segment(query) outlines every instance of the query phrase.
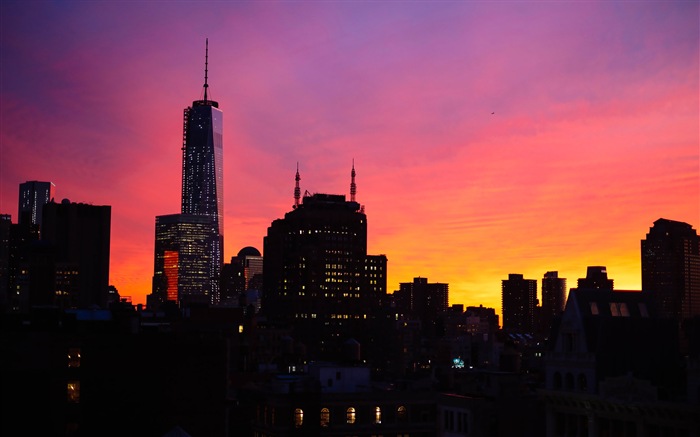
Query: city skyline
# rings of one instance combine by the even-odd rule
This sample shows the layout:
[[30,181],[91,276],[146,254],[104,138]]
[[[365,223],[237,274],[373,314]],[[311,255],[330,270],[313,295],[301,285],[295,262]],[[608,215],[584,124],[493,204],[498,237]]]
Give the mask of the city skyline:
[[500,308],[501,282],[512,272],[536,279],[553,270],[570,282],[585,276],[587,266],[605,266],[617,289],[641,289],[640,243],[656,219],[663,218],[699,225],[698,3],[375,3],[238,3],[204,8],[191,4],[2,3],[1,55],[0,213],[16,216],[18,184],[30,180],[53,181],[58,199],[112,206],[110,284],[139,304],[151,290],[154,216],[175,211],[181,192],[182,105],[201,97],[203,43],[209,38],[209,94],[225,111],[225,261],[247,245],[262,249],[262,240],[270,223],[292,209],[295,170],[299,162],[302,192],[350,195],[350,172],[354,159],[358,202],[365,206],[368,223],[368,252],[388,256],[388,292],[418,276],[450,285],[450,302]]

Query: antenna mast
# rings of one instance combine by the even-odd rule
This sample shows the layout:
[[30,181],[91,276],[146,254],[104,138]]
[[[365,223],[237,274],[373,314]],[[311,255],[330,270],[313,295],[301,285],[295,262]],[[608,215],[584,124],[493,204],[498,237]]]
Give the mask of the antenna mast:
[[205,72],[204,91],[204,102],[207,102],[208,77],[208,38],[206,38],[205,47]]
[[296,183],[294,191],[294,198],[295,200],[293,208],[295,209],[298,208],[301,196],[299,183],[300,179],[299,168],[298,161],[297,164],[297,169],[295,179]]
[[356,187],[355,178],[356,174],[354,166],[354,157],[352,163],[351,179],[350,192],[351,198],[351,202],[355,202],[356,192]]

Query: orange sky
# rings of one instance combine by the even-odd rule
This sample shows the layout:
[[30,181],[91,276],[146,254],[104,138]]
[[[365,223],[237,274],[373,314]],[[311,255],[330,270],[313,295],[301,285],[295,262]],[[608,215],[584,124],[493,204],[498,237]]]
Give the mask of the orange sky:
[[355,159],[359,201],[365,206],[369,224],[369,253],[388,255],[390,292],[417,276],[450,284],[450,302],[500,308],[500,285],[510,272],[540,280],[546,271],[557,270],[573,287],[589,265],[605,265],[619,289],[640,289],[640,241],[656,219],[663,217],[700,226],[698,2],[379,2],[212,2],[204,9],[194,3],[2,2],[0,102],[0,211],[16,218],[18,185],[27,180],[54,181],[58,198],[112,206],[111,284],[140,304],[152,287],[154,216],[180,212],[182,110],[202,95],[204,38],[209,38],[209,90],[224,112],[225,255],[227,259],[249,244],[260,249],[269,223],[291,209],[296,163],[300,164],[302,190],[349,195],[350,167]]

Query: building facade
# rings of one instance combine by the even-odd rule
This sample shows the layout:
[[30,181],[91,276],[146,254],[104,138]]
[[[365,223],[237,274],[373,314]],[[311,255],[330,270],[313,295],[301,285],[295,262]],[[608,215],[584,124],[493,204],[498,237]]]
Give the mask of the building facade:
[[44,206],[41,244],[33,249],[30,269],[32,302],[38,305],[55,304],[65,307],[87,308],[92,306],[107,307],[109,280],[111,219],[111,207],[76,203],[64,199],[61,203],[50,202]]
[[642,291],[653,295],[662,315],[680,320],[700,315],[700,238],[690,224],[661,218],[654,223],[645,239],[641,241]]
[[533,333],[535,326],[535,309],[537,305],[537,280],[524,279],[522,274],[509,274],[508,279],[502,281],[502,297],[503,331],[522,333]]
[[209,215],[173,214],[156,217],[156,231],[153,288],[153,298],[156,303],[189,301],[208,304],[212,302],[213,291],[218,289],[218,273],[215,262],[212,262],[212,248],[217,242],[213,229],[217,226]]
[[542,280],[541,297],[541,306],[540,321],[541,331],[545,333],[549,332],[554,319],[560,316],[564,309],[566,301],[566,279],[558,277],[558,271],[546,272]]
[[298,174],[295,194],[295,207],[282,218],[273,221],[264,240],[264,257],[262,311],[271,320],[292,324],[296,336],[310,347],[318,345],[321,351],[331,344],[339,345],[349,336],[356,337],[369,336],[368,326],[386,293],[386,273],[387,261],[385,255],[367,255],[367,218],[360,204],[353,200],[347,201],[344,195],[319,194],[307,195],[299,203]]
[[36,225],[41,229],[43,213],[43,206],[54,199],[55,191],[55,185],[50,182],[28,181],[20,184],[19,189],[18,223]]

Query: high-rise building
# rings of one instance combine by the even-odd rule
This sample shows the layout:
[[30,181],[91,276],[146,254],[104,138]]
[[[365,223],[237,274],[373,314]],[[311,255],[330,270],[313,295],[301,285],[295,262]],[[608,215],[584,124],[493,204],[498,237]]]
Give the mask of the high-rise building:
[[382,255],[372,256],[367,254],[367,218],[360,204],[353,200],[347,202],[344,195],[318,194],[306,195],[300,203],[299,179],[297,170],[294,208],[282,218],[273,221],[264,240],[264,271],[262,311],[274,320],[284,321],[299,325],[315,326],[316,332],[305,332],[305,334],[322,334],[326,336],[336,336],[370,317],[386,293],[386,257]]
[[537,280],[524,279],[522,274],[509,274],[507,280],[502,280],[502,298],[503,330],[516,333],[533,333],[535,326],[535,308],[537,305]]
[[434,321],[437,317],[447,310],[448,306],[449,283],[428,283],[427,278],[417,277],[411,282],[399,284],[399,289],[396,293],[395,300],[403,303],[403,311],[411,316],[421,320],[424,324],[430,321]]
[[[45,247],[34,251],[31,269],[31,299],[33,304],[55,304],[72,307],[88,308],[94,306],[105,307],[107,303],[109,280],[111,218],[111,207],[74,203],[64,199],[61,203],[49,202],[44,207],[42,237],[41,242]],[[40,265],[51,269],[54,276],[45,283],[53,283],[53,289],[46,290],[44,286],[39,286],[37,274],[41,269]],[[54,295],[42,295],[46,292]]]
[[262,290],[263,258],[259,251],[255,247],[248,246],[241,249],[236,256],[231,258],[231,262],[223,266],[221,274],[221,301],[229,305],[238,306],[236,305],[246,306],[253,303],[259,311],[259,300],[257,298]]
[[41,230],[42,221],[43,206],[48,203],[54,198],[55,190],[55,185],[50,182],[28,181],[20,184],[19,189],[19,197],[18,220],[18,224],[27,224],[38,225]]
[[541,326],[542,332],[548,332],[552,325],[554,318],[560,316],[564,309],[566,301],[566,279],[558,277],[558,271],[546,272],[542,280],[541,303]]
[[662,316],[675,318],[679,320],[689,318],[700,315],[700,238],[691,225],[686,223],[661,218],[655,221],[645,239],[641,243],[642,291],[653,295]]
[[205,58],[205,73],[202,99],[193,101],[192,105],[184,110],[183,126],[181,213],[156,217],[156,247],[152,295],[148,303],[155,305],[167,301],[175,300],[180,304],[183,298],[201,303],[218,304],[220,300],[220,277],[223,264],[224,233],[223,229],[223,115],[217,102],[208,97],[208,43],[207,39]]
[[166,301],[211,304],[214,290],[218,290],[218,270],[211,258],[213,252],[211,248],[216,242],[213,230],[215,224],[211,216],[204,215],[182,214],[174,214],[156,217],[154,270],[152,304],[162,303]]
[[588,266],[586,278],[579,278],[577,281],[577,289],[600,289],[613,291],[614,286],[614,279],[608,279],[607,271],[605,266]]

